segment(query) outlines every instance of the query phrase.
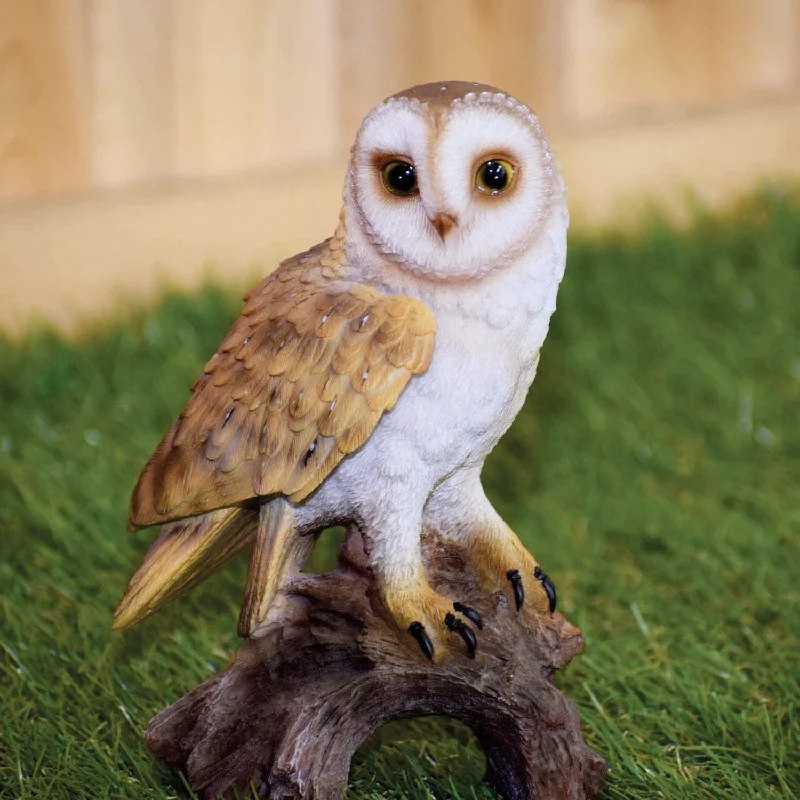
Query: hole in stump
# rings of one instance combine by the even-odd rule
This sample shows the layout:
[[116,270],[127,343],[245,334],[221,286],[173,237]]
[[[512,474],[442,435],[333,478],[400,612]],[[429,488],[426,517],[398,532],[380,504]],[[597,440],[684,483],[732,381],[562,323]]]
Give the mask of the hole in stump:
[[361,790],[373,796],[399,797],[470,798],[493,798],[497,796],[481,783],[486,767],[485,758],[475,735],[468,726],[451,718],[434,716],[386,723],[377,730],[357,751],[353,758],[349,780],[349,794],[357,794]]

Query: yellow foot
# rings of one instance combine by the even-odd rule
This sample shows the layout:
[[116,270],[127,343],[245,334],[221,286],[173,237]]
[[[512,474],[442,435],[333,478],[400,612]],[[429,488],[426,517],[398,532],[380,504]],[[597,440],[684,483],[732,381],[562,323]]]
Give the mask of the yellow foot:
[[453,648],[465,648],[468,658],[474,658],[477,647],[476,629],[482,629],[483,623],[477,611],[432,590],[422,577],[419,581],[398,583],[385,587],[381,593],[382,600],[393,625],[406,636],[410,635],[427,658],[440,664],[450,653]]
[[481,583],[487,590],[494,591],[500,589],[511,593],[517,610],[527,601],[541,613],[553,613],[556,607],[556,591],[552,581],[509,529],[506,535],[476,535],[471,538],[469,544],[470,559],[481,579]]

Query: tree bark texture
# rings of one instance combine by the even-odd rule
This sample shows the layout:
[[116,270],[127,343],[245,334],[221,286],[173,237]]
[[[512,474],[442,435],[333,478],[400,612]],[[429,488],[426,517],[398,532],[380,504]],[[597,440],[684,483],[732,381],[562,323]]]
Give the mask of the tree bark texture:
[[553,686],[552,676],[584,648],[581,633],[558,613],[544,617],[526,605],[517,613],[503,592],[486,594],[460,551],[428,534],[422,543],[428,577],[433,588],[478,610],[485,621],[474,660],[454,647],[452,657],[438,666],[428,662],[410,635],[399,636],[380,616],[359,532],[353,527],[342,550],[338,569],[323,575],[296,575],[282,589],[263,627],[243,643],[233,663],[153,718],[145,738],[153,753],[183,772],[202,798],[229,797],[255,784],[261,797],[277,800],[333,800],[343,797],[353,753],[372,732],[388,721],[426,715],[445,715],[461,721],[474,730],[487,758],[486,781],[508,800],[572,800],[595,797],[607,768],[604,761],[587,747],[580,732],[578,715],[571,701]]

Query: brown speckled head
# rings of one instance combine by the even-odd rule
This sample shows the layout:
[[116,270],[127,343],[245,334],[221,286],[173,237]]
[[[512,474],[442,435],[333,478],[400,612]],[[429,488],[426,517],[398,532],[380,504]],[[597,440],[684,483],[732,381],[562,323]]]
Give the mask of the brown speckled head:
[[422,103],[447,107],[455,100],[462,99],[469,94],[479,94],[483,92],[488,92],[494,94],[503,92],[495,87],[476,82],[454,80],[452,81],[441,81],[417,85],[393,94],[390,99],[399,99],[404,98],[418,101]]

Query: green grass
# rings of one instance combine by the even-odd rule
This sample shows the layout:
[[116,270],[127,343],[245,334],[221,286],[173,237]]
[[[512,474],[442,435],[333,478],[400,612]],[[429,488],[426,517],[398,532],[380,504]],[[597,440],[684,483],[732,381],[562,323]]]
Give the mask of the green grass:
[[[605,798],[796,798],[800,791],[800,196],[772,191],[719,218],[702,215],[683,233],[654,220],[635,235],[573,236],[567,273],[537,381],[518,420],[488,462],[485,484],[502,513],[556,580],[562,611],[583,629],[588,648],[557,681],[579,707],[587,740],[611,765]],[[228,661],[236,647],[235,622],[245,566],[240,562],[127,635],[110,632],[112,610],[153,534],[127,534],[124,508],[137,473],[186,397],[188,386],[240,307],[232,293],[210,288],[191,298],[169,295],[154,311],[134,310],[70,343],[49,332],[32,332],[21,344],[0,339],[0,790],[2,798],[162,798],[191,796],[183,781],[148,755],[141,738],[150,717]],[[482,757],[466,728],[441,719],[385,726],[359,753],[351,774],[350,798],[488,798],[494,795],[481,785]]]

